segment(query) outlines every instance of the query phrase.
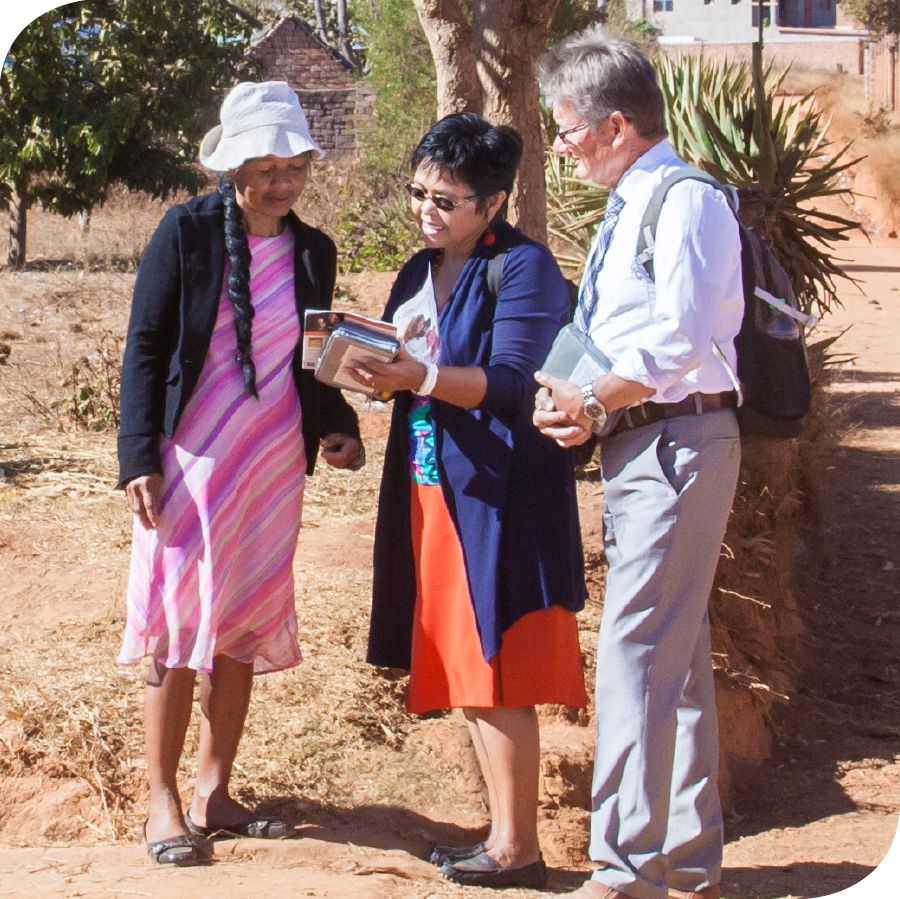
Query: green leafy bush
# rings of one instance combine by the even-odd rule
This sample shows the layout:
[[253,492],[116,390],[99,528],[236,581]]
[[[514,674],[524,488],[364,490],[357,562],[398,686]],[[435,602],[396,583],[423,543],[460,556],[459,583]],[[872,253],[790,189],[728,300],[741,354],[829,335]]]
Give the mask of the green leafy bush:
[[[405,195],[398,188],[383,194],[364,188],[364,180],[356,183],[360,191],[347,190],[344,202],[340,205],[333,231],[339,250],[339,267],[343,273],[355,273],[365,271],[389,271],[399,269],[421,245]],[[353,198],[366,191],[362,198]]]
[[353,15],[365,36],[367,70],[366,80],[376,92],[374,115],[364,134],[367,161],[382,173],[394,173],[404,168],[409,155],[421,136],[435,119],[437,106],[436,75],[430,49],[411,0],[379,0],[378,5],[360,1],[353,4]]

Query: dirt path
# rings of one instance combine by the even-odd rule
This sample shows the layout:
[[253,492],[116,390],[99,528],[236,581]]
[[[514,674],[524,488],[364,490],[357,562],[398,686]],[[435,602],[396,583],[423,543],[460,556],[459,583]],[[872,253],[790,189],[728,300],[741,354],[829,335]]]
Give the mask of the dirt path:
[[[807,587],[809,674],[792,706],[779,712],[777,755],[760,770],[758,784],[737,799],[728,827],[723,886],[728,899],[824,896],[859,882],[882,861],[896,833],[900,795],[900,633],[898,519],[900,484],[900,277],[900,246],[897,241],[856,239],[844,253],[866,290],[843,289],[845,308],[830,318],[822,333],[837,333],[852,324],[835,349],[858,358],[842,367],[833,389],[846,404],[845,418],[852,425],[828,461],[830,489],[822,504],[822,534],[817,561],[809,566]],[[259,841],[218,843],[212,867],[170,871],[151,865],[132,834],[113,844],[91,836],[88,790],[77,783],[37,777],[0,779],[0,896],[198,895],[247,896],[255,894],[348,897],[408,897],[485,895],[448,886],[421,857],[430,839],[468,836],[482,821],[475,802],[455,813],[436,792],[432,804],[398,800],[396,792],[363,804],[307,803],[298,839],[274,844]],[[0,505],[0,675],[19,647],[65,630],[67,620],[112,618],[123,585],[127,533],[117,501],[91,487],[57,489],[44,477],[45,503],[36,518],[16,517],[24,500],[13,483]],[[301,544],[301,559],[316,559],[319,570],[339,562],[363,577],[371,523],[365,516],[335,522],[317,514],[313,503]],[[881,899],[897,895],[899,860],[892,878],[885,867],[850,895]],[[578,884],[585,873],[556,859],[550,886],[559,893]],[[101,558],[83,558],[85,535],[90,526],[105,529],[109,551]],[[106,444],[55,441],[54,451],[107,453]],[[558,818],[549,826],[581,836],[584,817]],[[317,573],[301,567],[310,584],[300,607],[319,601]],[[16,459],[17,472],[39,471],[44,463],[38,455]],[[2,444],[20,441],[14,415],[6,416]],[[67,327],[48,311],[39,323],[42,331]],[[398,778],[413,764],[412,756],[393,754]],[[349,622],[344,639],[351,659],[360,655]],[[433,740],[447,740],[448,721],[434,721]],[[16,728],[0,707],[0,740]],[[304,678],[315,678],[324,661],[313,655]],[[371,507],[371,492],[358,497],[360,509]],[[35,325],[24,318],[14,326],[23,333]],[[108,660],[109,650],[101,645],[95,657]],[[315,615],[308,611],[305,626],[315,626]],[[308,632],[312,644],[322,635]]]
[[[823,337],[847,330],[832,350],[844,359],[832,389],[843,403],[842,415],[848,429],[827,463],[829,491],[822,499],[823,527],[816,565],[807,571],[808,675],[791,709],[781,712],[777,753],[761,773],[755,794],[738,799],[725,855],[724,886],[738,897],[815,896],[840,890],[860,881],[883,859],[897,832],[900,783],[900,516],[900,249],[897,240],[856,238],[840,254],[854,261],[846,266],[866,293],[849,285],[840,292],[844,304],[820,330]],[[890,863],[895,876],[888,889],[876,882],[860,885],[861,894],[879,899],[900,895],[900,858]]]

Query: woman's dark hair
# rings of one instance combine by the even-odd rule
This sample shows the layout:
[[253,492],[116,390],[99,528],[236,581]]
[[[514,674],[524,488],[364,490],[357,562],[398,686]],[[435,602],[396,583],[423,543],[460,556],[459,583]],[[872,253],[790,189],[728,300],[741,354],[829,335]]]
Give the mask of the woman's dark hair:
[[218,189],[223,199],[225,219],[225,245],[231,266],[227,283],[227,292],[234,309],[234,322],[237,338],[237,361],[241,367],[245,387],[252,396],[258,397],[256,385],[256,372],[251,353],[252,321],[254,313],[250,292],[250,270],[251,256],[241,211],[237,202],[234,183],[224,172],[220,176]]
[[[432,126],[419,142],[411,157],[411,164],[413,173],[423,163],[437,167],[452,178],[467,185],[480,198],[478,208],[483,209],[489,197],[501,191],[511,194],[522,152],[522,138],[516,130],[507,126],[495,126],[482,116],[471,111],[447,115]],[[497,217],[505,216],[505,202]]]

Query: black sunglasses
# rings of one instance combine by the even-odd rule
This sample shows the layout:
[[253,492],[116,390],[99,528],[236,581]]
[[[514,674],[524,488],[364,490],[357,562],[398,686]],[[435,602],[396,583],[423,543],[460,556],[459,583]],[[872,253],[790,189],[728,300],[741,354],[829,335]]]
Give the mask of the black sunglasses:
[[463,203],[479,198],[478,194],[469,195],[457,201],[454,201],[440,194],[433,194],[410,182],[404,186],[410,197],[416,201],[421,203],[430,198],[436,208],[445,212],[451,212]]

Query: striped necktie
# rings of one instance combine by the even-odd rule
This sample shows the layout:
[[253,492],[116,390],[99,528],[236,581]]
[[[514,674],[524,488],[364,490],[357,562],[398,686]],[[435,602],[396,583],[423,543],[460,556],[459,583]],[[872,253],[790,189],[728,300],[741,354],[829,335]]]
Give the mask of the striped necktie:
[[609,247],[614,229],[625,202],[613,189],[608,197],[604,216],[598,228],[587,259],[579,290],[579,295],[575,318],[576,325],[583,333],[588,334],[591,320],[596,310],[599,298],[597,286],[597,278],[603,265],[604,258]]

